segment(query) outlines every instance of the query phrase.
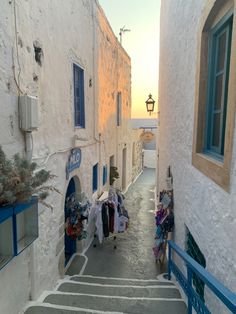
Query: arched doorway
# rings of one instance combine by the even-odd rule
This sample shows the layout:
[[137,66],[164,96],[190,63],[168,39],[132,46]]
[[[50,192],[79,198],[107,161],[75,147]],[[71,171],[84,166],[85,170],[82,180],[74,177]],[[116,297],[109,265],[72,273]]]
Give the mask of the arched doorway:
[[[73,177],[69,182],[67,189],[65,200],[64,211],[65,219],[65,223],[68,217],[68,210],[66,204],[67,200],[70,196],[76,192],[77,193],[81,193],[81,186],[78,177]],[[68,236],[65,231],[65,242],[64,240],[65,248],[65,264],[66,266],[72,256],[76,251],[76,239],[74,239]]]

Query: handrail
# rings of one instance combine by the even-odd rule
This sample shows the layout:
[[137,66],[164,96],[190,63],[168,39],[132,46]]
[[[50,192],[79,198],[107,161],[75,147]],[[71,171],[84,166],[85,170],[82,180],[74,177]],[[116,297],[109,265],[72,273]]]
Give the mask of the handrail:
[[[184,251],[172,241],[168,239],[168,247],[169,251],[168,258],[169,256],[168,265],[168,278],[170,279],[171,275],[171,271],[177,266],[173,263],[171,253],[172,249],[185,261],[188,271],[188,275],[190,272],[190,277],[194,273],[211,289],[214,293],[227,307],[229,309],[234,313],[236,313],[236,295],[221,283],[212,275],[199,264]],[[187,283],[191,285],[192,280],[185,278]],[[192,306],[191,299],[188,305]],[[189,309],[189,313],[191,313],[191,309]],[[173,265],[174,264],[174,268]]]

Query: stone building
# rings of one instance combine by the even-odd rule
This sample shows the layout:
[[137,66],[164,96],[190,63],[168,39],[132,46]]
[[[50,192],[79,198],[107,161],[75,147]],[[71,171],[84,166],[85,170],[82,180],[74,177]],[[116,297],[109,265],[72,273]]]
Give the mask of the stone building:
[[[1,6],[0,39],[0,96],[1,100],[0,133],[0,142],[3,149],[9,157],[16,153],[26,154],[27,158],[37,162],[39,169],[49,170],[57,176],[51,182],[62,194],[51,193],[46,202],[53,206],[53,211],[39,204],[38,226],[39,230],[38,238],[17,256],[13,257],[8,264],[0,268],[0,312],[15,314],[21,309],[27,300],[36,298],[44,289],[50,289],[64,272],[65,254],[66,249],[64,228],[65,216],[64,210],[66,196],[73,192],[83,192],[91,202],[109,187],[109,166],[117,166],[121,178],[116,183],[116,187],[125,190],[141,169],[132,166],[132,149],[133,141],[128,123],[131,111],[131,60],[116,38],[97,0],[76,1],[70,0],[66,1],[20,1],[3,1]],[[93,235],[89,234],[87,238],[79,243],[74,243],[69,255],[86,247]],[[3,236],[0,240],[0,250],[4,241]],[[0,235],[4,225],[0,222]],[[18,112],[23,105],[26,111]],[[23,119],[29,114],[27,122]]]
[[[206,269],[232,291],[236,291],[236,259],[235,230],[236,214],[235,210],[236,194],[236,163],[235,95],[236,75],[236,26],[234,18],[236,7],[236,1],[230,0],[221,1],[209,0],[188,1],[180,0],[174,1],[166,0],[162,1],[161,16],[160,64],[159,95],[160,125],[160,132],[158,136],[159,158],[159,191],[166,187],[166,173],[169,165],[173,179],[175,230],[173,234],[173,239],[181,248],[189,250],[190,237],[194,239],[196,251],[202,256]],[[213,313],[225,313],[225,308],[205,289],[204,295],[206,302]],[[180,268],[184,269],[183,264],[176,260]]]

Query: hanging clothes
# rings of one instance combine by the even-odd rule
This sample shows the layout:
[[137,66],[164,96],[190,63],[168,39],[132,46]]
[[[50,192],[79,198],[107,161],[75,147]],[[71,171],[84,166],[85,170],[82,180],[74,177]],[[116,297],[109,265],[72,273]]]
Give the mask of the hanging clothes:
[[[97,204],[93,205],[90,211],[89,220],[88,225],[89,223],[89,226],[93,225],[93,221],[95,224],[95,232],[98,237],[99,242],[102,243],[103,239],[103,230],[102,213],[101,215],[102,207],[102,203],[95,203]],[[91,228],[93,228],[92,226]]]
[[108,237],[109,235],[109,208],[107,204],[108,203],[103,203],[102,206],[102,215],[103,231],[104,237]]

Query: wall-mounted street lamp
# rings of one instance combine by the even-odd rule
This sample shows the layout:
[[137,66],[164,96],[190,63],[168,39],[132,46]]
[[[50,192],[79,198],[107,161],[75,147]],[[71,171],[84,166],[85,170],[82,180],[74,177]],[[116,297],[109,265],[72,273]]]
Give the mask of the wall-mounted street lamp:
[[155,102],[153,99],[151,94],[149,94],[149,96],[145,103],[146,103],[147,112],[149,112],[150,116],[151,114],[154,110],[154,106]]

